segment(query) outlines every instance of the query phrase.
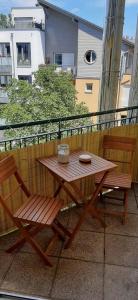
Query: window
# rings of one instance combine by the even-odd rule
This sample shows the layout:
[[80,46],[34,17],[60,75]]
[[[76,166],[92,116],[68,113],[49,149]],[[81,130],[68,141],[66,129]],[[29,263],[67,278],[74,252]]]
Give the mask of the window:
[[10,43],[0,43],[0,57],[10,57],[11,56],[10,51]]
[[60,67],[62,67],[62,69],[67,70],[65,69],[69,67],[72,68],[74,67],[74,53],[55,53],[54,58],[54,63]]
[[85,93],[92,93],[93,84],[91,83],[86,83],[85,88]]
[[93,64],[95,62],[96,58],[96,54],[94,50],[88,50],[85,54],[85,55],[84,59],[86,63],[91,64]]
[[55,54],[55,64],[61,66],[62,66],[62,54]]
[[0,75],[0,86],[7,86],[5,85],[10,84],[11,80],[12,77],[9,75]]
[[20,80],[25,80],[29,82],[30,83],[32,83],[32,76],[30,75],[19,75],[18,78]]
[[17,65],[20,66],[30,66],[31,64],[31,50],[30,43],[17,43]]
[[20,29],[28,29],[33,27],[33,17],[14,17],[15,28]]

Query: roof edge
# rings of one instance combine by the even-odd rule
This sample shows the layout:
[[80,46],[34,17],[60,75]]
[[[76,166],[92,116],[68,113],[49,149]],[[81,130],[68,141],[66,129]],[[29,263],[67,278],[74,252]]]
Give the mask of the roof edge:
[[68,11],[54,5],[44,0],[38,0],[38,3],[43,6],[46,7],[50,8],[57,11],[58,12],[63,14],[67,16],[75,19],[79,21],[79,20],[88,25],[94,27],[100,31],[102,32],[103,31],[102,27],[99,26],[87,20],[82,18],[82,17],[76,15],[70,12],[68,12]]
[[[87,25],[99,30],[101,32],[103,32],[103,28],[89,21],[67,11],[50,3],[45,0],[38,0],[38,3],[44,7],[47,7],[57,11],[58,12],[63,14],[71,18],[73,18],[86,24]],[[124,43],[132,47],[134,47],[134,43],[130,41],[123,37],[122,40]]]

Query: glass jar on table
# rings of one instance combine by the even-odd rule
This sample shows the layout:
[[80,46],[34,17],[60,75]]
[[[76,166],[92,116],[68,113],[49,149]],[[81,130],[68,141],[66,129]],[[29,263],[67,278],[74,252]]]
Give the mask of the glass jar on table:
[[58,162],[61,163],[68,163],[69,161],[69,145],[67,144],[62,144],[58,145]]

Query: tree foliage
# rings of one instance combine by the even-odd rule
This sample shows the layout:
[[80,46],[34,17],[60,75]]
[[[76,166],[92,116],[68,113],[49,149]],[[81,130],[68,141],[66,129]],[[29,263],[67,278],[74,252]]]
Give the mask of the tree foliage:
[[1,13],[0,14],[0,28],[7,28],[12,26],[11,17],[11,15],[8,15],[8,16]]
[[[7,88],[8,95],[9,99],[9,103],[0,108],[0,118],[5,119],[6,123],[16,123],[32,121],[43,120],[58,117],[69,116],[79,114],[83,114],[88,112],[88,108],[82,103],[77,103],[75,87],[73,83],[72,75],[64,72],[56,73],[55,70],[55,66],[50,66],[39,69],[34,75],[35,78],[32,85],[26,81],[13,79],[11,83]],[[26,129],[27,134],[39,133],[45,130],[44,126],[40,126],[36,128]],[[10,135],[18,136],[24,135],[24,130],[18,130],[17,132],[12,134],[12,131],[10,131]],[[49,125],[49,130],[57,130],[56,125]],[[74,124],[73,123],[67,124],[71,126]]]

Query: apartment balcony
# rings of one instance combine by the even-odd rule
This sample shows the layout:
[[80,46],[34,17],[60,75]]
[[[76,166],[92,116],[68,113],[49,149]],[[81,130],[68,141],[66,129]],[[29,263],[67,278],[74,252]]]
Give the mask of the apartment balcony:
[[[70,249],[64,249],[64,243],[60,241],[54,250],[49,253],[51,259],[54,264],[52,268],[46,267],[43,263],[30,247],[26,244],[17,252],[9,254],[4,251],[14,243],[18,233],[14,228],[12,223],[3,210],[1,210],[0,227],[0,263],[1,267],[0,276],[0,293],[10,295],[7,299],[11,299],[11,294],[29,299],[64,299],[110,300],[114,299],[123,300],[138,299],[138,293],[138,193],[138,159],[137,155],[138,149],[138,143],[134,159],[133,178],[133,186],[129,193],[128,206],[128,217],[126,225],[122,225],[120,218],[108,216],[105,216],[106,229],[103,229],[96,219],[89,217],[86,219],[75,238]],[[53,194],[57,186],[56,182],[45,168],[41,168],[36,159],[40,157],[48,156],[56,154],[57,146],[59,142],[68,143],[71,151],[80,148],[101,156],[102,151],[101,146],[101,141],[104,134],[133,137],[137,138],[138,134],[138,107],[126,109],[128,115],[123,121],[119,117],[121,112],[125,109],[121,109],[105,113],[108,115],[115,112],[118,117],[114,120],[105,122],[101,124],[92,122],[92,118],[98,118],[101,113],[95,113],[82,116],[76,116],[50,120],[0,126],[0,130],[5,132],[5,136],[7,130],[18,130],[22,128],[24,130],[31,126],[37,133],[30,136],[24,135],[20,137],[11,139],[4,139],[0,141],[1,150],[0,155],[0,160],[6,155],[13,154],[16,160],[18,167],[27,186],[35,193],[40,193]],[[66,195],[65,191],[61,192],[60,197],[64,200],[64,204],[67,209],[61,212],[60,217],[63,223],[71,230],[75,226],[77,218],[83,208],[81,207],[71,207],[71,200]],[[77,185],[83,192],[86,198],[92,191],[92,178],[88,177],[81,181],[77,181]],[[45,250],[45,240],[51,236],[51,230],[44,230],[36,236],[40,244]],[[23,203],[23,198],[18,194],[14,202],[8,200],[13,212]],[[10,180],[3,191],[12,191],[14,183]],[[87,118],[87,125],[84,125],[82,121]],[[48,128],[46,132],[44,128]]]
[[0,74],[5,75],[12,75],[12,62],[11,57],[0,57]]
[[28,30],[31,29],[29,30],[36,28],[42,30],[46,29],[45,28],[44,24],[42,23],[35,22],[31,21],[26,22],[25,20],[25,22],[21,21],[16,22],[18,21],[16,21],[14,25],[14,28],[19,29],[27,30],[28,28]]
[[61,72],[61,71],[66,73],[71,74],[74,76],[76,75],[76,67],[72,65],[65,65],[67,66],[64,65],[62,66],[60,66],[56,67],[56,71],[57,73]]
[[31,60],[29,59],[18,59],[17,62],[17,66],[20,67],[31,67]]

